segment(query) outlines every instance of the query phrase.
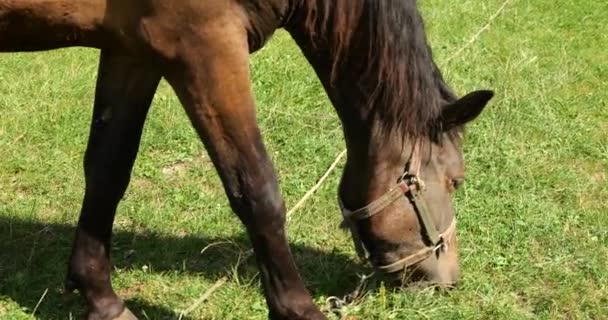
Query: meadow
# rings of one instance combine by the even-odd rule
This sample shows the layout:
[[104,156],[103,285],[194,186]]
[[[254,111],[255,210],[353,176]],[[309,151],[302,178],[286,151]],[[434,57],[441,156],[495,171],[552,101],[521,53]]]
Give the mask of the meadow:
[[[475,36],[501,6],[504,0],[419,1],[436,61],[456,93],[491,87],[497,94],[480,118],[468,127],[464,145],[467,181],[456,196],[462,282],[450,294],[428,290],[388,289],[380,285],[359,302],[342,310],[347,319],[608,319],[608,35],[608,1],[511,0],[487,28]],[[170,87],[164,81],[158,90],[148,120],[129,189],[117,213],[113,245],[113,285],[140,319],[176,319],[222,276],[229,280],[183,319],[266,319],[267,311],[253,258],[241,263],[250,247],[238,218],[231,212],[214,168]],[[84,189],[82,162],[91,115],[98,51],[90,49],[73,48],[49,52],[0,54],[0,319],[69,319],[81,317],[84,305],[77,294],[62,294],[62,283]],[[265,48],[252,56],[251,66],[260,126],[280,177],[282,191],[289,209],[317,182],[344,147],[340,124],[318,80],[289,35],[280,30]],[[343,294],[356,286],[359,275],[370,271],[358,262],[349,234],[338,228],[341,219],[335,194],[343,160],[318,191],[289,218],[288,234],[297,262],[316,303],[322,307],[329,296]]]

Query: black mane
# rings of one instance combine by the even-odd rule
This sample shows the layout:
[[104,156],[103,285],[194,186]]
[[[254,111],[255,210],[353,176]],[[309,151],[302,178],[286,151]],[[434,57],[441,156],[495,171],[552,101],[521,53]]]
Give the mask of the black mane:
[[444,80],[432,57],[432,51],[428,45],[423,21],[417,8],[415,0],[304,0],[306,26],[314,43],[318,45],[324,44],[334,58],[332,62],[332,82],[340,81],[342,77],[352,77],[353,71],[357,75],[359,91],[369,99],[367,104],[369,111],[381,118],[387,132],[398,130],[403,134],[416,138],[436,136],[442,104],[453,102],[456,98]]

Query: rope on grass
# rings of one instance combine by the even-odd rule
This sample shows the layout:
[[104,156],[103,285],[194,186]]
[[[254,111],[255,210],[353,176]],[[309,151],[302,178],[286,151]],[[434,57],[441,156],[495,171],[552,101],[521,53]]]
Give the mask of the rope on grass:
[[477,41],[480,37],[482,33],[489,29],[489,28],[496,18],[503,12],[506,7],[512,0],[505,0],[495,13],[489,18],[487,22],[483,27],[478,30],[478,32],[471,37],[468,42],[467,42],[446,60],[446,64],[450,62],[461,54],[465,50]]
[[226,282],[228,281],[228,277],[224,276],[218,280],[215,284],[202,295],[190,306],[186,309],[181,312],[178,318],[180,320],[182,320],[185,315],[192,312],[193,311],[200,306],[203,302],[209,298],[209,296]]
[[305,195],[286,213],[287,218],[288,222],[291,216],[291,215],[301,207],[322,185],[329,176],[337,166],[340,161],[346,154],[346,149],[344,149],[335,159],[328,169],[325,173],[311,189],[307,191]]
[[50,289],[46,288],[36,305],[34,309],[33,308],[32,316],[35,316],[35,314],[37,311],[40,305],[41,305],[49,290]]
[[[337,166],[340,161],[346,154],[346,148],[338,154],[333,162],[325,173],[312,188],[308,190],[302,198],[287,212],[286,217],[288,222],[293,213],[299,209],[322,185]],[[477,41],[503,11],[512,0],[505,0],[495,13],[488,19],[487,23],[478,30],[469,41],[468,41],[446,60],[446,64],[450,62],[461,54],[465,50]],[[224,284],[228,281],[228,276],[222,276],[191,305],[180,313],[179,320],[196,309]],[[344,301],[347,304],[351,303],[359,297],[361,293],[360,290],[354,290],[358,293],[351,299],[338,299],[337,301],[341,303],[338,309],[344,306]],[[253,249],[247,251],[242,260],[239,261],[236,266],[238,268],[253,255]],[[363,276],[361,283],[358,288],[364,286],[364,284],[369,278],[369,276]],[[332,311],[336,313],[336,305]],[[327,304],[333,304],[332,301],[328,301]],[[331,296],[331,299],[336,298]]]

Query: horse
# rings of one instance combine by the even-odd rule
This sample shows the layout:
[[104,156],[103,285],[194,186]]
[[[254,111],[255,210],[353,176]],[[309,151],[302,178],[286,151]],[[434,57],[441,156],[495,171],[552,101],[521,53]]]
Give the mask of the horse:
[[464,180],[464,164],[461,147],[465,125],[477,117],[493,96],[492,90],[477,90],[458,98],[446,83],[433,58],[416,0],[102,0],[0,0],[0,52],[37,51],[76,46],[101,49],[89,139],[84,159],[85,193],[67,269],[66,290],[78,290],[87,302],[87,320],[136,319],[112,288],[110,255],[112,227],[116,209],[128,185],[147,113],[161,77],[166,79],[178,97],[219,174],[232,210],[241,219],[253,246],[270,319],[325,319],[305,286],[293,259],[285,233],[285,205],[279,190],[277,178],[257,124],[248,66],[250,54],[262,48],[276,30],[282,28],[290,34],[316,73],[340,119],[347,148],[347,158],[337,193],[345,225],[350,229],[358,254],[387,275],[408,273],[411,277],[442,285],[456,284],[459,274],[453,194]]

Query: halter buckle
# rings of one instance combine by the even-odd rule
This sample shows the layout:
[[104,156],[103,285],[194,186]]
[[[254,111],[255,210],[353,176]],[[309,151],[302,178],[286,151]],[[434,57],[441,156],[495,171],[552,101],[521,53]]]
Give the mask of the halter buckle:
[[412,177],[412,175],[410,175],[408,171],[404,171],[400,177],[398,178],[397,183],[402,183],[400,182],[406,181],[406,183],[410,182],[411,180],[412,179],[407,179]]
[[433,251],[436,255],[447,252],[449,249],[447,242],[445,240],[443,235],[441,235],[439,240],[437,244],[434,246]]
[[420,191],[424,191],[426,189],[424,181],[418,177],[418,175],[411,174],[407,171],[405,171],[399,178],[397,182],[398,183],[404,182],[409,186],[407,187],[415,186],[416,189]]

